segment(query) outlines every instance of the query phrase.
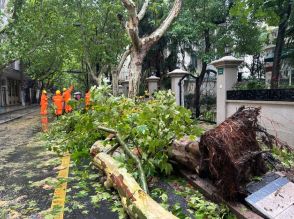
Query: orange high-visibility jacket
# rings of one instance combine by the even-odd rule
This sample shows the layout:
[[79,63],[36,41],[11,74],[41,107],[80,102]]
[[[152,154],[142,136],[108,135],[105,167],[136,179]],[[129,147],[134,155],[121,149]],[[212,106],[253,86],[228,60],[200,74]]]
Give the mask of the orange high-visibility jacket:
[[48,101],[47,95],[43,93],[41,96],[40,106],[41,106],[40,114],[43,115],[47,115],[47,111]]
[[56,108],[55,113],[55,115],[62,115],[63,107],[63,98],[61,94],[53,96],[53,102]]
[[70,112],[72,109],[72,108],[69,104],[68,106],[68,102],[71,98],[71,92],[72,92],[74,87],[73,86],[72,84],[71,87],[65,91],[64,90],[63,96],[65,104],[65,110],[66,112]]
[[91,97],[90,92],[89,90],[85,95],[85,100],[86,110],[90,104],[90,95]]

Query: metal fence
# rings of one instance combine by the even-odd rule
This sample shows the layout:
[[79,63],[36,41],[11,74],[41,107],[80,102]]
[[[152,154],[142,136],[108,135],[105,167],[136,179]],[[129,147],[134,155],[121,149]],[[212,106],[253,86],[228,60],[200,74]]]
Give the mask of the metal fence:
[[235,90],[227,91],[227,100],[246,100],[265,101],[287,101],[294,102],[294,89],[262,89],[260,90]]

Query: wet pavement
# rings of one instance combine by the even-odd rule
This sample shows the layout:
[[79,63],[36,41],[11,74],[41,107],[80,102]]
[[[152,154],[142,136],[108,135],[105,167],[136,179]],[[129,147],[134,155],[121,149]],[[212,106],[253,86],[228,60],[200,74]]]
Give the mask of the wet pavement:
[[36,112],[9,123],[0,125],[0,196],[0,218],[17,218],[32,217],[40,214],[50,208],[52,197],[52,193],[53,187],[49,186],[56,175],[55,167],[59,165],[60,159],[46,150],[45,143],[39,140],[36,134],[40,131],[39,118],[38,112]]
[[[60,162],[60,158],[46,149],[46,142],[42,141],[40,133],[41,129],[39,112],[37,111],[11,122],[0,125],[0,218],[51,218],[54,213],[50,209],[54,191],[60,184],[57,179]],[[112,219],[119,218],[118,212],[123,215],[122,208],[119,198],[115,191],[106,191],[100,183],[102,176],[98,171],[90,168],[89,161],[85,161],[83,166],[80,162],[77,166],[72,163],[70,169],[67,189],[64,218],[99,218]]]
[[97,218],[110,219],[118,219],[119,217],[118,211],[123,210],[120,203],[120,199],[116,191],[112,190],[106,190],[103,184],[103,178],[102,173],[88,165],[90,161],[84,161],[83,164],[80,163],[76,165],[72,163],[69,176],[69,181],[67,187],[67,196],[65,206],[64,219],[78,218],[93,219]]

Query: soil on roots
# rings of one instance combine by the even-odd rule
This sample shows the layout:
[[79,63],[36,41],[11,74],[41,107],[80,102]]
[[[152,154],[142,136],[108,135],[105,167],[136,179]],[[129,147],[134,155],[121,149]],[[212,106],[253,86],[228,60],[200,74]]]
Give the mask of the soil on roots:
[[208,176],[213,180],[221,195],[226,199],[235,199],[244,195],[244,191],[243,187],[248,183],[253,176],[260,176],[266,172],[266,166],[262,156],[262,151],[256,138],[257,118],[260,112],[260,108],[249,108],[241,107],[234,115],[230,117],[214,129],[205,132],[201,138],[199,146],[201,155],[200,170],[200,176]]

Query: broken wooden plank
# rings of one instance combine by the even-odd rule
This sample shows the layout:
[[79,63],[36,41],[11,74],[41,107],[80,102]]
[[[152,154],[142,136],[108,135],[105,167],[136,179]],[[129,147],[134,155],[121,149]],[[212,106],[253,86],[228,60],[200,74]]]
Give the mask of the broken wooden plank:
[[206,197],[211,200],[216,202],[220,202],[226,204],[229,208],[238,218],[243,219],[262,219],[263,217],[254,212],[247,207],[241,203],[234,202],[230,202],[226,201],[217,194],[217,189],[207,180],[201,178],[196,174],[192,174],[189,172],[184,170],[180,170],[181,174],[194,186]]

